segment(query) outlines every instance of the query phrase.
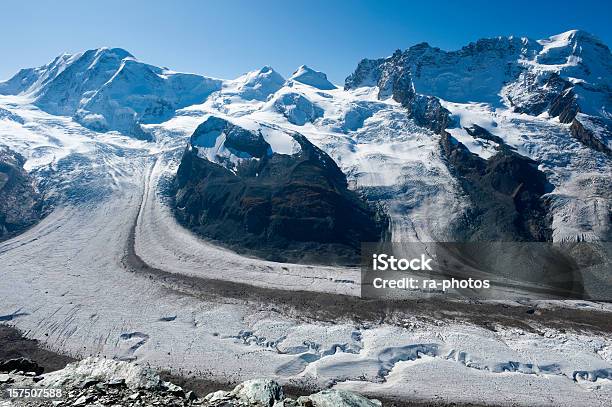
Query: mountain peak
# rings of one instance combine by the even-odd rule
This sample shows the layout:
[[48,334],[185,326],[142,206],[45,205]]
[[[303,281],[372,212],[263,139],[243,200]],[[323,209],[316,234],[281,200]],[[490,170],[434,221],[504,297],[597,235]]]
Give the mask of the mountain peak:
[[289,79],[323,90],[327,90],[336,89],[336,86],[331,83],[327,78],[326,74],[322,72],[314,70],[305,65],[301,65],[292,75]]
[[279,77],[284,83],[284,79],[272,66],[266,65],[259,69],[252,71],[248,72],[241,77],[246,79],[247,81],[251,81],[257,78],[274,78],[278,79]]
[[233,81],[226,91],[238,93],[243,99],[252,100],[266,100],[269,95],[274,93],[284,86],[285,82],[284,78],[270,66],[266,65],[260,69],[246,73]]
[[564,37],[570,39],[597,39],[595,36],[586,31],[578,29],[573,29],[556,35],[556,37]]
[[550,48],[556,48],[566,46],[573,46],[577,44],[583,45],[584,44],[591,44],[605,46],[605,45],[600,39],[586,31],[577,29],[567,31],[536,41],[541,45]]
[[134,57],[131,53],[126,50],[122,48],[101,47],[101,48],[91,50],[89,50],[94,52],[98,55],[104,55],[113,56],[119,59],[130,58],[134,58]]
[[[542,48],[537,58],[537,62],[548,65],[566,65],[564,66],[576,65],[580,62],[589,65],[589,71],[597,71],[598,76],[607,75],[604,71],[612,67],[612,58],[608,46],[595,36],[583,30],[571,30],[537,41]],[[600,65],[604,67],[597,67]]]

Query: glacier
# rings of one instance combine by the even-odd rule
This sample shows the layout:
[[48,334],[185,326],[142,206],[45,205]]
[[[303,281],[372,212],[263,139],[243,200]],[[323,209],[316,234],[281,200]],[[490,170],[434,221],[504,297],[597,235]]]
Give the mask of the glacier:
[[[0,317],[50,348],[79,357],[98,355],[175,369],[177,374],[209,375],[220,380],[243,380],[264,376],[286,383],[303,383],[414,400],[439,399],[470,403],[500,402],[521,405],[604,406],[612,396],[609,373],[612,368],[612,344],[609,338],[609,305],[594,302],[457,304],[441,301],[399,310],[369,309],[355,299],[359,294],[359,269],[274,262],[244,256],[200,238],[177,223],[163,189],[174,176],[188,139],[201,124],[213,116],[263,134],[276,152],[292,155],[298,147],[285,135],[298,132],[334,159],[354,190],[383,206],[389,215],[391,241],[445,240],[472,204],[446,162],[440,146],[443,131],[483,161],[494,157],[502,144],[535,162],[554,188],[549,194],[553,240],[610,240],[612,166],[609,155],[610,50],[597,39],[579,30],[540,40],[502,37],[479,41],[451,53],[422,44],[381,59],[362,61],[343,86],[331,85],[324,74],[302,66],[287,80],[269,66],[228,81],[146,65],[124,50],[103,48],[59,57],[44,67],[23,70],[0,86],[0,143],[25,157],[24,166],[54,211],[20,235],[0,243]],[[408,96],[414,111],[448,114],[442,130],[423,127],[411,117],[399,96]],[[245,159],[226,148],[206,152],[207,159]],[[571,128],[579,125],[590,131],[579,139]],[[475,125],[493,135],[484,139]]]

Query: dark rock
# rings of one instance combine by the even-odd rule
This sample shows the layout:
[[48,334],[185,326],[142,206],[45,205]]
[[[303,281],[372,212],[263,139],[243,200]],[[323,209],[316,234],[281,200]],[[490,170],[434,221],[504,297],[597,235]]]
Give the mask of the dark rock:
[[574,119],[579,111],[579,107],[576,100],[576,96],[572,89],[566,89],[552,100],[548,109],[549,113],[552,117],[558,117],[561,123],[571,123]]
[[[441,134],[448,125],[450,120],[450,112],[442,106],[437,98],[431,96],[419,95],[414,92],[411,85],[404,85],[404,88],[394,90],[394,99],[402,104],[407,110],[409,115],[414,121],[418,125],[422,127],[427,128],[439,134]],[[396,86],[402,86],[400,83]]]
[[572,85],[570,82],[560,77],[558,73],[553,73],[548,76],[540,76],[529,72],[525,72],[520,76],[518,81],[512,85],[518,90],[517,95],[514,99],[510,99],[511,106],[515,112],[536,116],[548,111],[551,117],[559,117],[560,121],[564,123],[569,123],[577,113],[578,107]]
[[0,372],[22,371],[25,372],[33,372],[37,375],[43,374],[44,368],[40,367],[37,363],[31,360],[26,358],[21,357],[19,358],[11,359],[0,362]]
[[[580,141],[583,144],[595,150],[603,153],[612,158],[612,150],[597,137],[592,130],[584,126],[582,122],[576,118],[571,121],[570,131],[573,137]],[[605,124],[601,123],[602,132],[607,132],[609,138],[610,132]],[[595,120],[595,118],[591,118],[590,120]]]
[[464,191],[468,196],[472,206],[453,233],[457,241],[550,241],[552,237],[551,222],[543,195],[551,191],[553,187],[548,182],[545,175],[537,169],[537,163],[508,149],[502,149],[490,159],[485,160],[472,153],[464,146],[447,133],[441,139],[441,149],[450,170],[459,181]]
[[42,203],[40,195],[36,192],[32,179],[24,169],[25,158],[5,147],[0,147],[0,241],[7,239],[19,233],[35,223],[40,219],[42,211]]
[[347,78],[345,88],[348,89],[366,84],[379,86],[379,99],[390,96],[408,110],[409,115],[417,125],[427,128],[437,133],[442,133],[449,123],[450,112],[442,106],[436,97],[417,94],[412,78],[413,74],[410,61],[430,48],[427,44],[420,44],[413,47],[404,54],[399,50],[388,60],[369,61],[365,60],[360,63],[355,73]]
[[474,124],[470,127],[464,127],[468,134],[475,138],[491,141],[498,144],[502,148],[506,145],[501,137],[494,135],[486,129]]
[[[250,252],[272,260],[287,260],[323,263],[346,263],[357,264],[361,241],[379,241],[386,227],[385,221],[353,192],[348,190],[346,178],[332,159],[298,133],[291,134],[302,150],[294,155],[264,153],[270,150],[262,137],[218,118],[210,118],[196,130],[190,146],[186,149],[177,173],[175,184],[175,213],[181,222],[198,233],[225,243],[237,250]],[[249,150],[258,158],[229,169],[198,156],[198,144],[208,142],[196,137],[204,127],[208,130],[219,127],[225,122],[222,132],[238,136],[230,144],[241,151]]]

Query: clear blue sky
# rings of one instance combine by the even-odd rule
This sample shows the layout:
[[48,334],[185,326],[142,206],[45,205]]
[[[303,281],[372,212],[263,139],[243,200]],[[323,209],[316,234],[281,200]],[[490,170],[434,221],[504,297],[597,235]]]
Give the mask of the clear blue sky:
[[451,1],[433,0],[407,1],[317,0],[295,1],[180,1],[164,0],[134,1],[126,0],[84,1],[68,0],[55,2],[26,0],[3,0],[0,6],[0,80],[12,76],[19,68],[43,65],[62,52],[72,52],[105,46],[125,48],[143,61],[181,71],[197,73],[229,79],[265,65],[271,65],[285,77],[302,63],[323,71],[336,83],[342,83],[360,59],[381,57],[423,41],[447,50],[456,49],[479,38],[501,35],[526,36],[537,39],[575,28],[587,30],[612,46],[612,2],[607,0],[509,1]]

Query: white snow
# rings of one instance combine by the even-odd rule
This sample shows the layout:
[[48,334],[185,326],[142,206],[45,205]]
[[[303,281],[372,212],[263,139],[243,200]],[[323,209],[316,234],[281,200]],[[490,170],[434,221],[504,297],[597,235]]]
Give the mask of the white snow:
[[290,78],[290,80],[296,81],[322,90],[329,90],[337,88],[327,79],[326,74],[322,72],[316,71],[312,69],[305,65],[302,65],[294,72]]

